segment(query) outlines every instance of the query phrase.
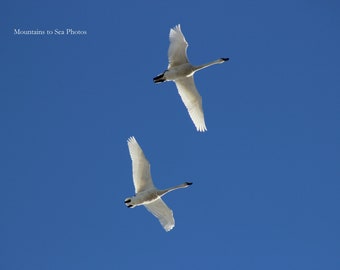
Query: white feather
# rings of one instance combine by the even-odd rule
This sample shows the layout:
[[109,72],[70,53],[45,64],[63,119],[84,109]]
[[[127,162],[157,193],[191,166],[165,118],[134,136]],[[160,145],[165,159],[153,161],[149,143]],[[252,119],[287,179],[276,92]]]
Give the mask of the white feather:
[[207,130],[204,117],[202,102],[202,98],[196,88],[193,77],[194,73],[199,70],[215,64],[220,64],[230,59],[228,58],[221,58],[199,66],[194,66],[189,63],[187,55],[187,50],[188,44],[182,32],[179,24],[171,29],[169,36],[170,43],[168,51],[168,62],[169,60],[168,69],[164,73],[154,78],[155,83],[167,81],[175,81],[179,93],[197,130],[203,132]]
[[150,164],[146,158],[141,148],[138,143],[134,137],[130,137],[127,142],[130,154],[132,160],[132,164],[133,180],[135,188],[135,196],[125,199],[125,204],[129,207],[133,207],[143,205],[156,217],[157,217],[165,230],[168,231],[174,227],[175,223],[172,210],[164,203],[161,197],[167,193],[176,189],[185,188],[193,183],[186,182],[176,186],[161,190],[157,189],[154,185],[152,181],[150,169]]

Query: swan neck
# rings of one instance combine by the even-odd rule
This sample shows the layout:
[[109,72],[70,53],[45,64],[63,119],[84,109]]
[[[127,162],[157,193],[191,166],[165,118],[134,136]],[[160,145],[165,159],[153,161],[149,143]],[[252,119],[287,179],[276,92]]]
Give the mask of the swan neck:
[[167,193],[180,188],[184,188],[188,186],[184,184],[181,184],[179,185],[165,189],[161,190],[158,190],[157,194],[158,196],[162,196],[166,194]]
[[194,67],[194,71],[197,71],[205,68],[216,64],[220,64],[221,63],[221,59],[219,59],[212,61],[201,65],[195,66]]

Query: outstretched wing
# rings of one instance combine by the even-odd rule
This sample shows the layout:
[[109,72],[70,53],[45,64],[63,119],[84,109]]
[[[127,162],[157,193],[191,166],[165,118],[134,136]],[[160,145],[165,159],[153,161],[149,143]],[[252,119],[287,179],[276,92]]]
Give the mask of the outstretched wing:
[[174,219],[172,210],[167,206],[161,198],[160,198],[148,204],[144,204],[148,211],[152,213],[156,218],[158,218],[165,231],[170,231],[175,225],[175,221]]
[[193,76],[189,76],[191,77],[187,77],[175,80],[176,85],[180,96],[187,109],[192,120],[197,130],[203,132],[207,130],[205,123],[203,110],[202,103],[202,98],[198,92],[195,85]]
[[188,44],[181,30],[179,23],[178,25],[171,29],[169,34],[170,44],[168,51],[168,58],[169,62],[168,69],[172,67],[180,65],[188,62],[186,50],[187,50]]
[[138,143],[134,137],[130,137],[127,142],[128,142],[128,146],[132,162],[133,180],[135,188],[135,193],[137,193],[154,187],[151,176],[150,168],[150,164],[146,158],[141,148]]

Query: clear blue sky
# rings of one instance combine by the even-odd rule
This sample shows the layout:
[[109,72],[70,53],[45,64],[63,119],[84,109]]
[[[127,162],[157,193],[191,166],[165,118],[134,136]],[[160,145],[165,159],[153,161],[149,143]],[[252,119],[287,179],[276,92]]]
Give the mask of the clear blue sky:
[[[340,127],[340,6],[338,1],[214,1],[39,1],[5,0],[0,3],[0,75],[0,269],[17,270],[132,269],[254,269],[265,270],[296,269],[340,269]],[[151,79],[167,68],[168,30],[179,22],[189,44],[188,55],[193,64],[201,64],[220,57],[229,57],[231,61],[200,71],[195,77],[197,87],[202,96],[208,132],[197,133],[172,82],[154,85]],[[195,183],[189,188],[168,194],[164,200],[174,212],[176,227],[167,234],[158,222],[144,207],[126,208],[123,200],[134,193],[129,155],[126,140],[133,135],[138,140],[151,164],[154,182],[160,189],[187,181]],[[14,29],[27,30],[86,30],[86,36],[49,35],[35,36],[14,35]]]

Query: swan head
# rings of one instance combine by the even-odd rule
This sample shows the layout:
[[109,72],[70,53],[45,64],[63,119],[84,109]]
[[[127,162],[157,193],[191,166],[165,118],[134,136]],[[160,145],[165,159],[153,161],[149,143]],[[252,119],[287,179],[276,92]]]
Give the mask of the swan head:
[[186,182],[184,183],[188,186],[194,184],[191,182]]
[[219,58],[224,62],[229,60],[229,58],[228,58]]

